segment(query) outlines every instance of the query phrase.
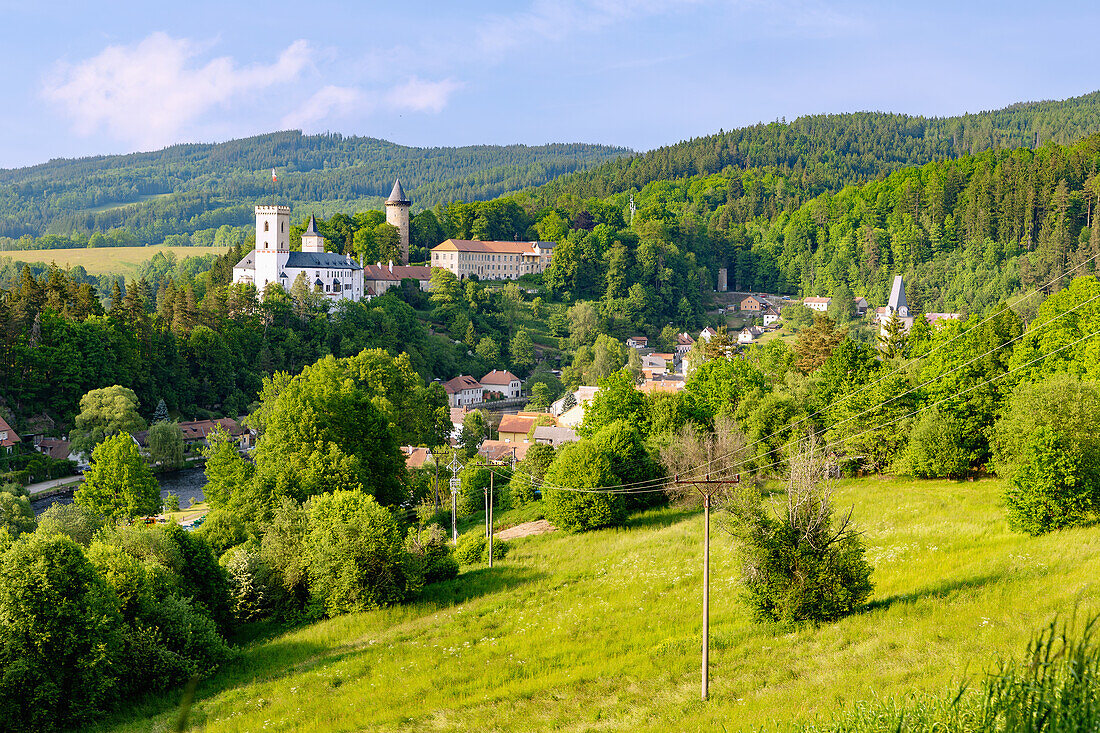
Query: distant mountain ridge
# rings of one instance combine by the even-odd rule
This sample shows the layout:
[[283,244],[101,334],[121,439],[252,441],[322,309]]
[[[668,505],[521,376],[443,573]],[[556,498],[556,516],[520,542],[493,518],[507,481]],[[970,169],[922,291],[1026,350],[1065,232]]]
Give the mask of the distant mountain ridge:
[[27,168],[0,170],[0,236],[87,233],[126,226],[143,244],[162,240],[164,236],[249,222],[251,203],[273,194],[270,171],[274,167],[280,175],[274,194],[284,201],[299,205],[327,203],[329,212],[357,210],[380,204],[399,176],[418,208],[457,199],[480,200],[547,182],[555,177],[632,151],[607,145],[567,144],[413,148],[378,139],[335,134],[305,135],[298,131],[284,131],[213,144],[182,144],[151,152],[54,160]]
[[609,161],[562,177],[529,192],[536,203],[550,205],[563,194],[587,198],[599,198],[640,188],[651,182],[721,172],[728,167],[774,169],[785,175],[796,175],[802,188],[811,196],[883,176],[902,168],[994,149],[1037,147],[1050,142],[1068,146],[1100,130],[1100,91],[1069,99],[1016,103],[1002,109],[942,118],[875,112],[861,112],[804,116],[789,122],[763,123],[684,141],[632,156]]

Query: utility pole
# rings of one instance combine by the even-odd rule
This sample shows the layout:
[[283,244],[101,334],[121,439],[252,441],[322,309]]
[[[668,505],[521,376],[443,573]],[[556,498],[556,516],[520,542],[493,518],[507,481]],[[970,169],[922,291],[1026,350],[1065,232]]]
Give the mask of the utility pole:
[[705,480],[680,480],[678,475],[674,481],[675,485],[693,485],[703,498],[704,513],[703,602],[702,654],[701,699],[707,702],[709,695],[709,566],[710,544],[710,513],[712,498],[720,489],[724,485],[735,484],[739,483],[739,474],[731,480],[711,480],[708,473]]
[[490,485],[488,499],[488,544],[489,566],[491,569],[493,566],[493,482],[494,474],[490,473]]
[[457,545],[458,534],[457,531],[457,495],[460,484],[458,477],[458,472],[462,467],[458,460],[456,451],[449,466],[452,471],[452,477],[449,483],[452,501],[452,506],[451,517],[453,542]]

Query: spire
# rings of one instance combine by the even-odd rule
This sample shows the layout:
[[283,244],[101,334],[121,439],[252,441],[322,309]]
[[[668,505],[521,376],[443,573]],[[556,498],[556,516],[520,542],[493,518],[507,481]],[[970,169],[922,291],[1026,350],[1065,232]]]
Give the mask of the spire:
[[311,214],[306,231],[303,234],[303,236],[320,236],[316,228],[315,216]]
[[387,204],[407,204],[411,203],[406,197],[401,185],[399,179],[396,179],[390,195],[386,201]]

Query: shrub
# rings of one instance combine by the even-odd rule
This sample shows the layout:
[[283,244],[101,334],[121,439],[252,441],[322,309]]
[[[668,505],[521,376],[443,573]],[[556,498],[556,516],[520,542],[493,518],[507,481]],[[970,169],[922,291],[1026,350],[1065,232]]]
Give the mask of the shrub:
[[969,456],[964,446],[964,427],[959,421],[935,409],[924,414],[912,430],[903,461],[905,471],[920,478],[957,477],[964,476],[969,467]]
[[214,509],[207,514],[201,527],[195,533],[204,539],[211,547],[216,556],[220,556],[231,548],[244,542],[247,538],[244,523],[238,515],[226,509]]
[[281,595],[278,575],[264,562],[259,544],[253,540],[230,549],[221,556],[219,563],[225,568],[229,582],[230,608],[236,620],[246,622],[269,616]]
[[457,576],[459,568],[458,562],[455,558],[453,549],[450,545],[448,535],[440,524],[431,524],[424,529],[410,528],[405,540],[405,549],[415,561],[425,584],[453,578]]
[[1087,522],[1100,506],[1100,390],[1096,384],[1063,374],[1035,383],[1024,383],[1018,386],[1001,418],[994,427],[993,442],[996,471],[1010,482],[1004,494],[1010,526],[1034,534]]
[[834,621],[853,612],[868,598],[873,588],[870,578],[872,569],[864,558],[864,549],[858,534],[849,524],[850,515],[834,523],[830,485],[822,485],[823,476],[829,475],[827,463],[812,445],[791,458],[785,511],[774,517],[757,498],[735,507],[735,533],[741,544],[746,600],[757,619],[792,626],[806,622],[817,623]]
[[567,445],[561,448],[546,474],[546,486],[560,486],[564,489],[544,488],[543,493],[546,517],[553,525],[566,532],[580,532],[603,527],[620,526],[625,520],[626,513],[622,496],[613,494],[578,491],[565,489],[582,489],[613,485],[618,483],[610,458],[592,443],[587,440]]
[[539,499],[539,494],[538,494],[531,476],[524,470],[520,469],[514,473],[509,484],[511,492],[511,496],[513,504],[518,507],[533,503]]
[[[455,560],[464,565],[470,565],[488,562],[488,540],[483,531],[479,529],[468,532],[460,536],[454,552]],[[508,545],[504,540],[493,539],[493,560],[501,559],[505,557],[509,549]]]
[[308,530],[306,544],[309,561],[310,594],[317,608],[329,616],[381,607],[401,602],[411,590],[407,555],[399,527],[392,514],[362,490],[342,490],[313,497],[308,504]]
[[9,492],[4,490],[8,486],[0,487],[0,528],[6,528],[14,540],[22,534],[33,532],[36,526],[35,516],[25,489],[15,484],[11,484],[14,490]]
[[97,514],[77,504],[64,504],[54,503],[38,519],[39,532],[64,535],[72,539],[79,544],[86,547],[90,544],[93,537],[105,524],[103,519]]
[[485,466],[471,463],[464,468],[460,475],[460,487],[457,499],[457,509],[459,516],[468,516],[484,510],[485,502],[485,492],[490,484],[491,477],[489,468]]

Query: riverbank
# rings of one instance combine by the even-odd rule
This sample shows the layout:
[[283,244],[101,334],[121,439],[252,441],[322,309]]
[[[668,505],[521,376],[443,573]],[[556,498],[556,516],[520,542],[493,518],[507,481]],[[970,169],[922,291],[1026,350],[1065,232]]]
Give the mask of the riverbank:
[[[205,501],[203,490],[206,483],[204,468],[200,465],[192,465],[184,469],[156,474],[162,502],[171,493],[179,499],[181,509],[187,510]],[[72,476],[61,479],[33,484],[27,486],[33,510],[36,516],[40,515],[55,503],[66,504],[72,503],[74,490],[83,482],[83,476]]]

